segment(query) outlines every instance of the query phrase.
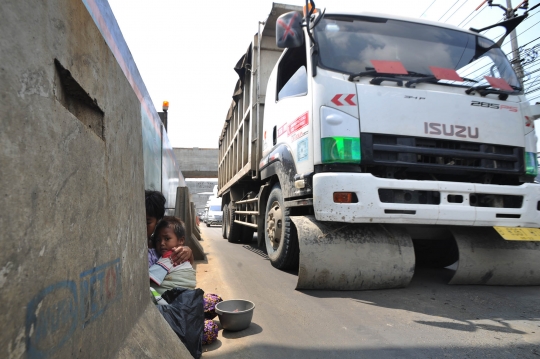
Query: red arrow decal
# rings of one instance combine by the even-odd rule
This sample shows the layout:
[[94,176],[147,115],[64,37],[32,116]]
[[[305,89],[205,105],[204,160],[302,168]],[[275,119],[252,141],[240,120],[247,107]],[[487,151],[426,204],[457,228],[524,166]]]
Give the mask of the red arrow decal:
[[342,95],[343,94],[338,94],[334,96],[331,100],[335,105],[339,106],[343,106],[344,104],[339,101],[339,100]]
[[356,103],[351,100],[354,98],[355,94],[348,94],[350,95],[346,96],[344,100],[350,105],[355,106],[356,106]]

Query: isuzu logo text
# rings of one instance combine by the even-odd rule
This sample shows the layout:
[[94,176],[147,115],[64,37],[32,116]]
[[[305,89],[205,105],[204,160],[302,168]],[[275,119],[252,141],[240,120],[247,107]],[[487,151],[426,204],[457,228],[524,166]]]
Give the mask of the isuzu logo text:
[[477,139],[479,136],[479,131],[476,126],[473,130],[470,126],[454,125],[449,125],[445,124],[428,122],[424,122],[424,130],[425,134],[435,135],[439,135],[451,137],[470,138]]

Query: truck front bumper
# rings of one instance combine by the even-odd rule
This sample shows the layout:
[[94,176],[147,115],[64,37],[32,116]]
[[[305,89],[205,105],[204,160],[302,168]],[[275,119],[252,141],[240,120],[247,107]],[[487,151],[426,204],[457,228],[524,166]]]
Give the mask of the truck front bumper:
[[[389,223],[481,226],[540,227],[540,184],[528,183],[517,186],[512,186],[434,181],[399,180],[379,178],[367,173],[321,173],[313,176],[313,203],[316,220],[354,223]],[[385,189],[405,191],[424,191],[439,192],[440,204],[396,203],[382,202],[378,189]],[[501,195],[523,197],[521,208],[483,207],[471,205],[471,198],[478,196],[492,195],[501,199]],[[358,203],[334,203],[333,192],[355,192]],[[462,198],[461,203],[449,202],[449,194],[451,199]]]

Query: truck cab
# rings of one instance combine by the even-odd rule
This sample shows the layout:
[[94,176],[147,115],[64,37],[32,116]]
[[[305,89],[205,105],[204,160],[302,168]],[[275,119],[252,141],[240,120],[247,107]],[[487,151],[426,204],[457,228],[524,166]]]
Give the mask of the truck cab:
[[[519,81],[506,56],[493,41],[477,33],[444,24],[372,13],[355,14],[327,14],[312,27],[312,37],[303,26],[303,40],[298,46],[286,48],[275,66],[268,80],[264,113],[263,161],[279,153],[281,164],[285,168],[284,157],[289,157],[287,167],[280,171],[266,171],[278,173],[285,198],[313,196],[316,219],[328,221],[402,223],[526,226],[538,226],[540,214],[537,210],[538,192],[530,186],[537,174],[536,138],[529,108]],[[337,190],[353,194],[344,211],[343,204],[334,202],[333,195]],[[293,15],[281,21],[288,25]],[[298,183],[293,177],[304,179]]]

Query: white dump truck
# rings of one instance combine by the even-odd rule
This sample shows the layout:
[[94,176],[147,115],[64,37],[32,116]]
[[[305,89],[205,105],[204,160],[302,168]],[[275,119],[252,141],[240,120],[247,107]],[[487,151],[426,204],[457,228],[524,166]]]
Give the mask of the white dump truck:
[[[311,1],[307,12],[299,7],[274,3],[267,21],[259,23],[259,31],[235,67],[239,77],[219,141],[219,195],[223,200],[223,237],[232,242],[251,242],[256,231],[259,245],[265,246],[272,266],[282,269],[298,269],[298,289],[354,290],[404,287],[411,281],[416,265],[443,267],[458,262],[451,284],[540,285],[540,185],[533,182],[537,172],[536,139],[530,108],[514,70],[497,43],[475,31],[429,21],[368,13],[351,14],[318,12]],[[509,31],[513,28],[507,22],[501,24]]]

